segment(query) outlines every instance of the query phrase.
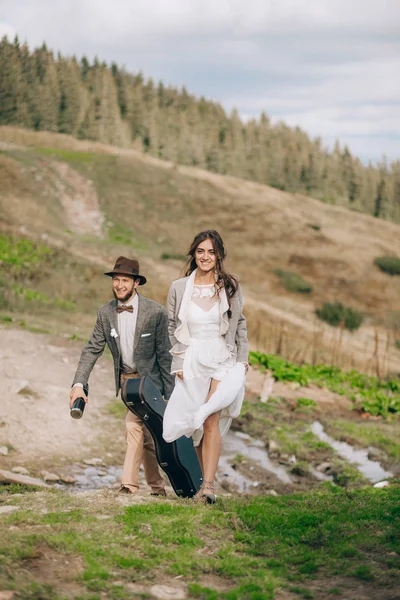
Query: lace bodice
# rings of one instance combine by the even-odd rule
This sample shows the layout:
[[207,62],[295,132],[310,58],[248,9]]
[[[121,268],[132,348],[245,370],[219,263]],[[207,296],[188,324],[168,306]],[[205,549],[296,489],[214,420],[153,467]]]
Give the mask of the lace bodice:
[[191,300],[196,304],[205,311],[209,311],[213,306],[215,304],[219,302],[219,298],[218,294],[216,290],[215,284],[204,285],[194,284]]

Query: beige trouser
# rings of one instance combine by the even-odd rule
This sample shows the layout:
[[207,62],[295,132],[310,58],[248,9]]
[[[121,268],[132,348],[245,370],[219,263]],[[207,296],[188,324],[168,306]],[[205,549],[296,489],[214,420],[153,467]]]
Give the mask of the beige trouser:
[[[139,471],[141,462],[143,461],[145,476],[147,482],[154,494],[164,490],[164,481],[159,469],[155,453],[154,443],[151,435],[138,416],[128,411],[125,419],[127,448],[125,458],[121,480],[122,486],[129,487],[133,492],[139,488]],[[120,383],[130,378],[139,378],[140,374],[131,374],[121,373]]]

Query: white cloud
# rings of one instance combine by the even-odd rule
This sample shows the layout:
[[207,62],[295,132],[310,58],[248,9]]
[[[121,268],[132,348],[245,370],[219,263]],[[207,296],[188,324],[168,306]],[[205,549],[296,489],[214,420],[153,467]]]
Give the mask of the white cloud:
[[15,37],[16,33],[16,29],[7,23],[5,22],[0,21],[0,41],[5,35],[11,42]]
[[69,0],[37,0],[33,3],[28,0],[3,0],[1,12],[20,24],[25,31],[30,27],[30,34],[39,36],[55,27],[56,31],[70,35],[75,28],[89,33],[92,40],[98,42],[117,41],[131,35],[143,38],[149,35],[175,36],[229,34],[244,35],[308,33],[321,33],[332,31],[366,33],[398,33],[400,28],[400,3],[396,0],[334,0],[246,0],[218,0],[121,0]]
[[383,145],[387,140],[388,156],[400,156],[399,125],[400,97],[400,0],[196,0],[57,0],[0,0],[0,35],[4,27],[11,38],[17,32],[21,40],[27,39],[32,47],[45,41],[49,47],[67,54],[113,60],[133,71],[143,70],[145,75],[177,85],[185,84],[191,92],[220,101],[228,109],[236,106],[242,114],[257,116],[262,110],[293,125],[300,125],[312,135],[321,135],[326,141],[336,135],[357,145],[358,136],[366,136],[364,154],[375,155],[377,135]]

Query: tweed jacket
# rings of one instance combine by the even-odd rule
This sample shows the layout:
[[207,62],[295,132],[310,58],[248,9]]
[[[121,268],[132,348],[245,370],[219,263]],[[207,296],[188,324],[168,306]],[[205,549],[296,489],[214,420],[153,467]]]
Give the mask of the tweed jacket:
[[[196,270],[188,277],[182,278],[173,282],[170,288],[167,301],[168,317],[168,327],[171,346],[172,361],[171,370],[174,373],[183,369],[184,355],[189,342],[189,332],[187,324],[187,309],[191,298]],[[247,336],[246,320],[242,312],[243,306],[242,294],[240,284],[238,290],[231,302],[231,319],[227,314],[229,307],[225,289],[220,292],[220,312],[221,318],[220,333],[224,338],[228,349],[238,362],[248,363],[249,346]]]
[[[174,386],[174,379],[171,374],[171,366],[170,343],[168,335],[168,320],[167,313],[164,307],[157,303],[138,294],[139,303],[134,343],[134,360],[140,376],[149,375],[167,400],[170,396]],[[99,308],[96,324],[90,339],[82,352],[73,383],[86,384],[97,360],[103,352],[107,343],[113,357],[116,391],[117,396],[120,386],[121,360],[119,333],[118,335],[117,301],[115,299]],[[119,337],[112,337],[110,332],[114,329]]]

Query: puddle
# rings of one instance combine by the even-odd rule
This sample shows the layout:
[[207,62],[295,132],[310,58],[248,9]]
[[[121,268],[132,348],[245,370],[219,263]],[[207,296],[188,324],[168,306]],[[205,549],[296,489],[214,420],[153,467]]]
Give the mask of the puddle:
[[363,449],[359,450],[354,448],[345,442],[340,442],[335,440],[325,433],[323,426],[320,422],[316,421],[311,425],[311,431],[322,441],[327,443],[343,458],[352,464],[354,464],[363,475],[373,483],[375,483],[381,480],[393,477],[392,473],[384,470],[381,466],[379,462],[368,460],[368,449]]
[[67,486],[72,491],[76,492],[80,490],[85,491],[100,489],[107,487],[111,487],[120,481],[122,472],[122,468],[113,466],[106,467],[88,466],[81,468],[76,466],[70,470],[76,480],[73,486],[68,486],[59,484],[57,487],[62,487],[64,490]]
[[245,492],[250,488],[254,487],[254,482],[245,476],[239,473],[231,466],[230,462],[239,454],[253,461],[265,470],[273,473],[284,483],[292,483],[291,479],[285,468],[276,464],[270,459],[262,441],[253,439],[249,435],[238,432],[229,431],[223,440],[222,452],[219,463],[219,473],[228,478],[229,482],[237,486],[241,492]]

